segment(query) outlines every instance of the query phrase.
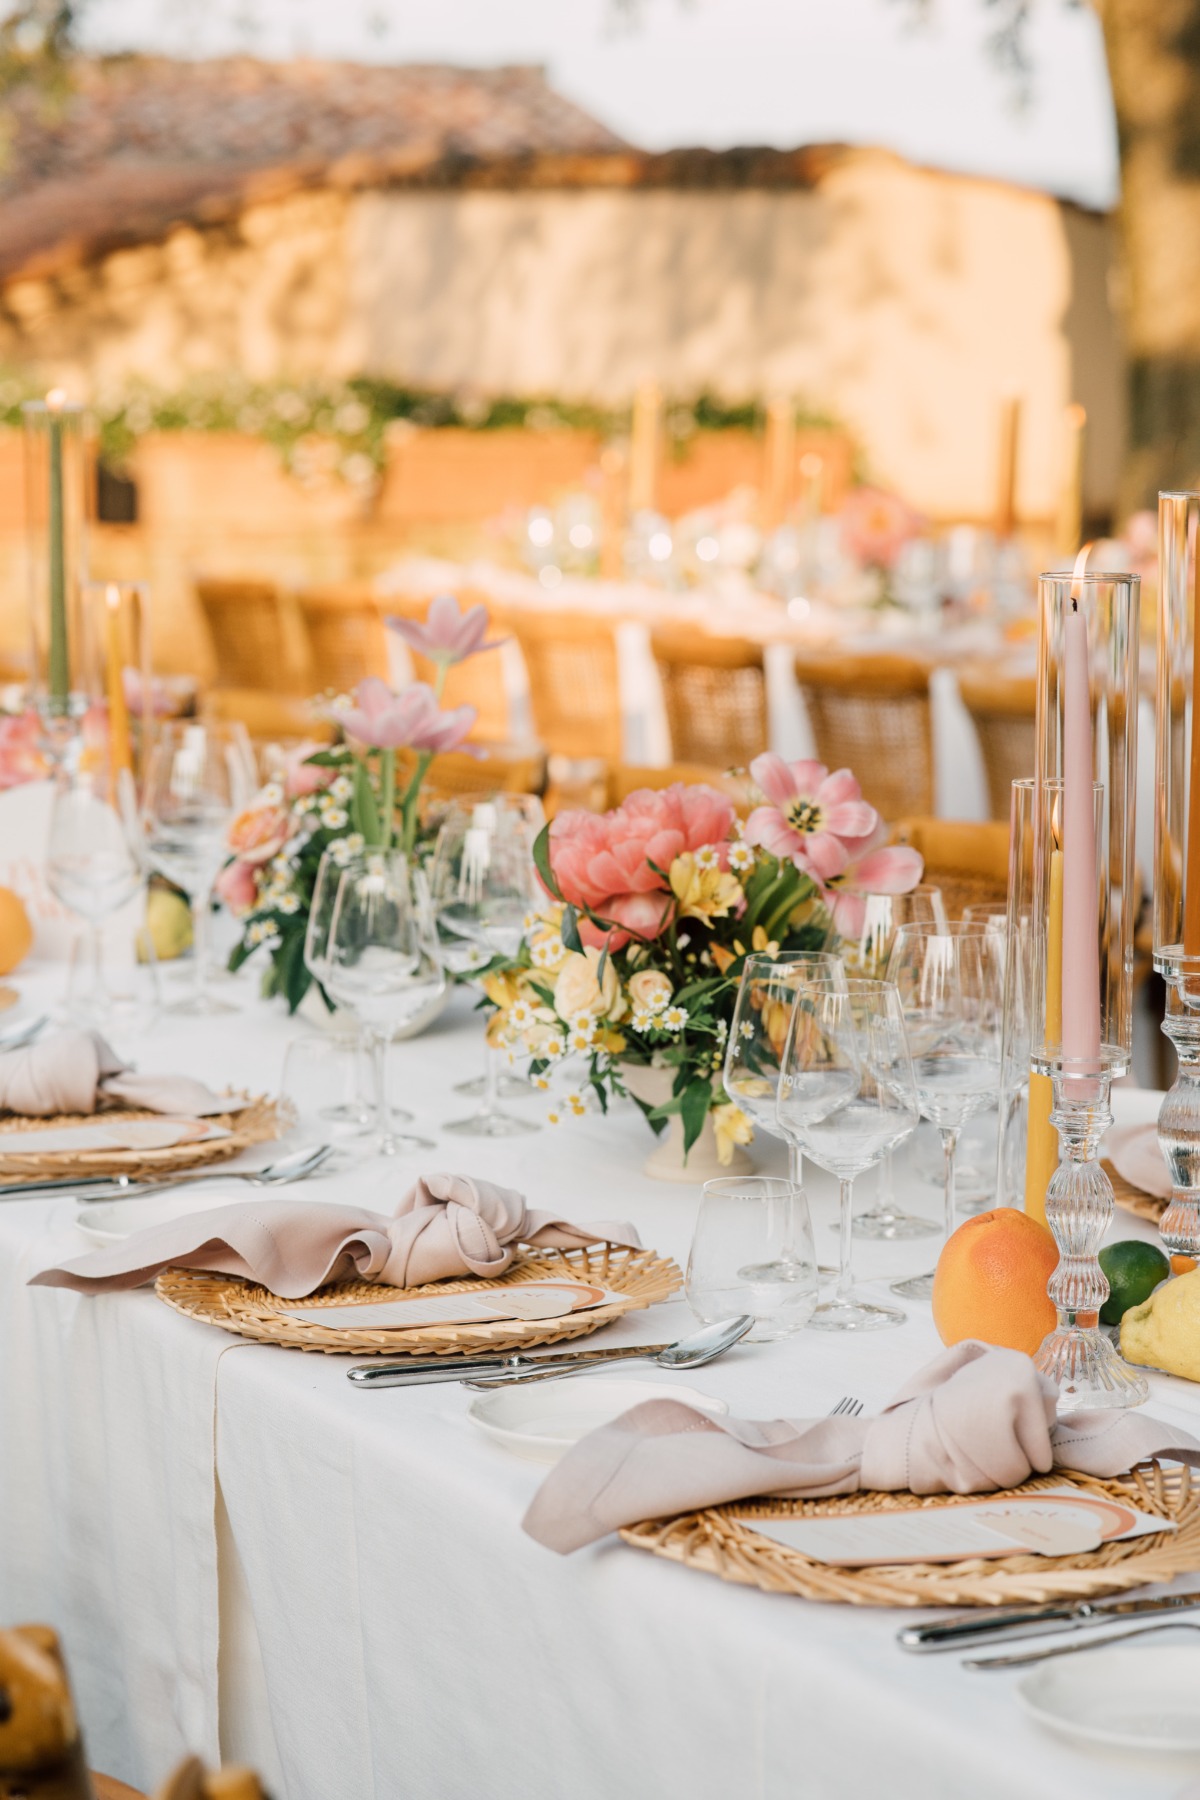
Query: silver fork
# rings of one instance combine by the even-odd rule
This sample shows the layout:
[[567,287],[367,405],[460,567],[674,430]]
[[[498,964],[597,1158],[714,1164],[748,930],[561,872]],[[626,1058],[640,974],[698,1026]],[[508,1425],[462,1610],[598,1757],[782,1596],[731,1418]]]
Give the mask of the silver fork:
[[854,1397],[844,1395],[831,1410],[828,1416],[832,1417],[839,1416],[856,1416],[862,1413],[863,1407],[862,1401]]
[[961,1667],[970,1669],[1012,1668],[1034,1664],[1062,1655],[1066,1655],[1103,1647],[1107,1644],[1124,1642],[1134,1638],[1170,1630],[1200,1631],[1200,1625],[1174,1620],[1164,1623],[1143,1626],[1102,1637],[1094,1637],[1017,1653],[981,1658],[964,1658]]

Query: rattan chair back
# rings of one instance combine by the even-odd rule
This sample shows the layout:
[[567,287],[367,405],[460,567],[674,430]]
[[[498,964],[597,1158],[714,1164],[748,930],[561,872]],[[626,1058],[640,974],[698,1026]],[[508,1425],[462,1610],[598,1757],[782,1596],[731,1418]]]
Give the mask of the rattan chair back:
[[537,736],[548,750],[569,757],[602,757],[614,763],[621,758],[622,730],[617,644],[612,625],[596,618],[565,613],[543,614],[524,609],[511,615],[510,625],[526,664],[532,713]]
[[919,660],[895,654],[798,659],[796,672],[814,736],[819,760],[833,770],[849,767],[859,779],[865,798],[889,821],[915,814],[931,814],[934,803],[934,767],[928,667]]
[[978,737],[987,782],[990,814],[994,820],[1007,820],[1010,815],[1012,781],[1033,776],[1035,761],[1035,706],[1036,680],[1033,674],[1016,676],[981,668],[963,668],[958,675],[959,690]]
[[999,822],[948,821],[930,817],[913,817],[898,822],[893,829],[893,842],[908,844],[920,852],[925,862],[924,881],[941,889],[948,920],[961,919],[966,906],[1003,904],[1007,896],[1009,864],[1009,826]]
[[315,681],[320,689],[349,694],[363,677],[389,678],[389,662],[386,632],[378,600],[370,588],[316,587],[299,591],[295,599],[306,631]]
[[280,694],[300,694],[310,691],[310,675],[304,641],[287,617],[285,603],[275,582],[260,579],[204,577],[195,579],[195,593],[209,631],[215,660],[217,685],[227,688],[253,689]]
[[769,746],[763,647],[749,640],[675,628],[661,628],[652,633],[652,647],[661,680],[673,754],[677,759],[718,768],[743,767]]

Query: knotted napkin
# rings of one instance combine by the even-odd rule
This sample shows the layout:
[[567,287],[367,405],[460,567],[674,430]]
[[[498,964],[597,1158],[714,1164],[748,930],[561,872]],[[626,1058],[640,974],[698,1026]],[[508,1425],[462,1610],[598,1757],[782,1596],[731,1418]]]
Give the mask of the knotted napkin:
[[117,1105],[163,1113],[198,1117],[229,1111],[232,1103],[190,1077],[166,1074],[139,1074],[125,1064],[98,1031],[70,1029],[27,1046],[0,1053],[0,1110],[32,1116],[93,1113],[105,1105]]
[[601,1242],[640,1249],[640,1237],[630,1223],[599,1221],[583,1227],[528,1207],[521,1193],[466,1176],[442,1174],[421,1178],[402,1198],[393,1217],[343,1205],[283,1201],[243,1202],[196,1213],[136,1233],[122,1243],[38,1272],[29,1283],[96,1292],[137,1287],[168,1267],[220,1272],[254,1281],[285,1299],[306,1296],[329,1281],[356,1280],[407,1287],[463,1275],[497,1276],[511,1265],[518,1242],[537,1248],[577,1248]]
[[1200,1441],[1170,1426],[1133,1412],[1091,1412],[1056,1418],[1056,1389],[1025,1354],[968,1341],[947,1350],[918,1373],[877,1417],[760,1421],[716,1417],[667,1399],[644,1402],[578,1441],[548,1476],[525,1515],[524,1529],[538,1541],[564,1554],[623,1526],[758,1496],[814,1498],[872,1490],[970,1494],[1007,1489],[1057,1465],[1100,1476],[1115,1475],[1154,1455],[1200,1464]]

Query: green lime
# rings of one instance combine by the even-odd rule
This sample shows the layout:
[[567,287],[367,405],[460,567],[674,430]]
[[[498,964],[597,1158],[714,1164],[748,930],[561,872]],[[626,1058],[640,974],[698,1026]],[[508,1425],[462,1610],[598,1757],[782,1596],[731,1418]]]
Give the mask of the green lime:
[[1100,1312],[1100,1320],[1106,1324],[1117,1326],[1128,1309],[1147,1300],[1157,1285],[1171,1273],[1169,1259],[1159,1247],[1141,1240],[1126,1240],[1105,1246],[1099,1253],[1100,1266],[1110,1285],[1110,1295]]

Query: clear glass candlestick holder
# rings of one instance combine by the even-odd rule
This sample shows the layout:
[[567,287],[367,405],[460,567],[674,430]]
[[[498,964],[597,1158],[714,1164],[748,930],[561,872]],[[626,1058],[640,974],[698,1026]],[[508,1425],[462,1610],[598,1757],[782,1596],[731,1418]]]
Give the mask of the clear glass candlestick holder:
[[1035,1355],[1035,1365],[1059,1386],[1059,1413],[1134,1407],[1149,1399],[1149,1386],[1144,1376],[1124,1362],[1099,1326],[1099,1313],[1111,1290],[1096,1256],[1113,1214],[1113,1189],[1099,1159],[1099,1144],[1112,1118],[1110,1099],[1112,1071],[1103,1060],[1086,1072],[1059,1062],[1049,1071],[1053,1086],[1051,1121],[1059,1133],[1062,1157],[1046,1191],[1046,1219],[1061,1256],[1047,1289],[1057,1311],[1057,1323]]
[[1200,712],[1197,708],[1200,667],[1197,663],[1196,602],[1198,576],[1197,544],[1200,527],[1200,491],[1178,491],[1159,494],[1159,597],[1158,601],[1156,783],[1153,953],[1155,967],[1166,985],[1166,1007],[1162,1030],[1177,1051],[1179,1076],[1163,1101],[1158,1120],[1158,1139],[1172,1180],[1172,1200],[1159,1225],[1163,1243],[1172,1252],[1200,1258],[1200,775]]

